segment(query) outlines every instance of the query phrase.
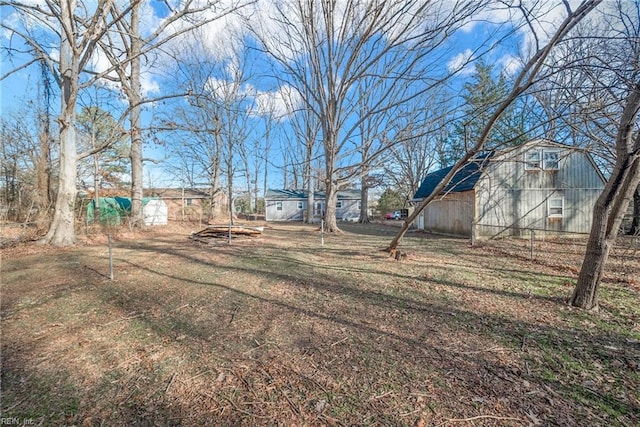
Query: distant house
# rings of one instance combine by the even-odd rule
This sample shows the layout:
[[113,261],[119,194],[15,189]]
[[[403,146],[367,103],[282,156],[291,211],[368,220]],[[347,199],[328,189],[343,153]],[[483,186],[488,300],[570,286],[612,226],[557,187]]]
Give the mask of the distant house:
[[[416,228],[430,231],[463,236],[486,237],[527,234],[532,230],[539,232],[589,233],[591,225],[593,205],[604,188],[605,180],[590,155],[584,150],[545,140],[533,140],[520,146],[477,156],[456,173],[451,181],[434,201],[416,218]],[[413,202],[418,203],[428,196],[452,168],[446,168],[427,175],[413,198]]]
[[[267,191],[265,198],[265,219],[268,221],[302,221],[305,217],[305,213],[308,209],[307,203],[308,201],[307,192],[303,190],[275,190],[271,189]],[[337,195],[336,217],[338,220],[353,221],[359,218],[361,202],[360,190],[340,190]],[[315,218],[319,220],[325,211],[326,201],[326,193],[321,191],[314,192],[314,205],[311,210]]]
[[[184,188],[152,188],[144,190],[145,196],[158,197],[166,203],[168,211],[168,218],[171,220],[186,221],[197,221],[208,220],[210,213],[211,197],[208,189]],[[221,191],[215,199],[220,206],[227,201]]]

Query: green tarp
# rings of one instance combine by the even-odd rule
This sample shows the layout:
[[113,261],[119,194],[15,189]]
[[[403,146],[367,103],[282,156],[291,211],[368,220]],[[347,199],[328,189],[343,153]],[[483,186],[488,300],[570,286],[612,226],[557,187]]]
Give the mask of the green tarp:
[[[109,225],[120,225],[123,219],[130,215],[131,209],[131,201],[129,198],[119,197],[101,197],[98,202],[100,213],[100,222]],[[88,223],[93,223],[96,218],[96,204],[95,199],[92,199],[90,203],[88,204],[86,218]]]
[[[99,197],[100,219],[100,223],[108,225],[120,225],[124,219],[130,215],[131,211],[131,199],[123,197]],[[87,206],[86,219],[87,223],[89,224],[94,222],[96,218],[96,208],[95,199],[92,199]],[[143,206],[145,206],[152,200],[160,200],[156,197],[147,197],[142,199]]]

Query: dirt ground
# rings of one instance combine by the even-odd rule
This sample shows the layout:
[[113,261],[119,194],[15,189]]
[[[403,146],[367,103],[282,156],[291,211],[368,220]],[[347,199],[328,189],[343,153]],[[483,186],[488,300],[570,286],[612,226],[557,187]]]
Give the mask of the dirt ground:
[[564,301],[571,294],[584,250],[584,240],[536,239],[532,255],[529,240],[507,239],[470,244],[465,240],[410,233],[400,248],[407,255],[397,262],[382,251],[397,230],[389,224],[344,224],[345,234],[323,236],[312,226],[270,223],[259,238],[214,239],[208,244],[188,239],[198,225],[174,225],[134,233],[120,230],[113,238],[114,280],[110,280],[107,237],[95,229],[74,248],[57,249],[29,244],[2,249],[1,325],[2,329],[1,416],[28,425],[122,426],[240,425],[529,426],[640,426],[640,240],[623,238],[614,251],[601,291],[601,304],[598,312],[586,312],[567,306]]

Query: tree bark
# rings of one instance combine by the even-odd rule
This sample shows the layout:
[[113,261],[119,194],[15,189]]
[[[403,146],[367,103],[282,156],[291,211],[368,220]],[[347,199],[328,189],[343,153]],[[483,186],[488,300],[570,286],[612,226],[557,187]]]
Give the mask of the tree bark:
[[632,223],[629,232],[630,235],[640,235],[640,185],[636,190],[633,196],[633,206]]
[[61,113],[59,118],[60,128],[60,145],[58,189],[53,220],[47,233],[41,242],[60,247],[74,245],[76,241],[75,228],[75,214],[74,210],[76,195],[77,158],[76,107],[78,91],[78,80],[80,69],[78,56],[75,50],[73,27],[73,13],[77,5],[76,0],[71,0],[60,3],[61,11],[61,22],[65,28],[61,31],[60,60]]
[[612,174],[594,207],[593,222],[585,256],[573,294],[569,301],[571,305],[585,309],[593,309],[598,307],[598,295],[599,285],[603,275],[606,262],[611,248],[614,243],[630,201],[640,182],[640,133],[636,134],[634,139],[635,124],[640,110],[640,81],[630,89],[620,121],[616,138],[616,161]]
[[141,112],[141,84],[140,80],[141,60],[140,56],[142,47],[139,31],[139,23],[140,19],[139,14],[141,3],[137,2],[132,5],[131,24],[131,53],[130,92],[128,96],[131,110],[130,114],[131,150],[130,154],[131,166],[131,178],[132,182],[131,191],[131,226],[136,227],[141,226],[143,221],[142,209],[143,187],[143,168],[141,124],[140,116]]
[[363,172],[361,180],[361,203],[360,214],[358,222],[361,223],[371,223],[368,214],[368,197],[369,193],[368,182],[368,171],[365,167],[365,172]]
[[325,231],[331,233],[342,233],[337,224],[336,212],[337,198],[337,186],[335,183],[331,183],[331,178],[329,178],[327,184],[325,206],[324,218],[325,226]]
[[[40,131],[39,140],[40,152],[37,159],[36,170],[36,185],[35,206],[38,210],[38,214],[42,220],[45,217],[51,201],[51,141],[48,126],[46,126]],[[47,117],[41,121],[48,120]]]
[[636,155],[627,162],[622,164],[618,167],[596,203],[593,212],[593,222],[585,256],[578,278],[577,284],[569,303],[574,306],[589,310],[597,308],[599,287],[610,251],[614,244],[629,203],[632,196],[640,181],[640,156]]
[[313,225],[315,216],[315,190],[314,179],[311,175],[311,169],[309,165],[309,176],[307,180],[307,215],[306,222]]

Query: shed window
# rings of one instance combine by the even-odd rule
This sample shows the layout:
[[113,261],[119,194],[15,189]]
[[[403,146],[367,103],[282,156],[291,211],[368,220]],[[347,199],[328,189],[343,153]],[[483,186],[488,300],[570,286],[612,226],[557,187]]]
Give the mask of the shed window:
[[563,217],[564,205],[564,201],[563,197],[552,198],[548,199],[548,217],[560,218]]
[[357,205],[357,209],[360,210],[362,209],[362,201],[360,200],[358,200]]
[[192,206],[193,204],[193,200],[194,199],[189,198],[185,199],[185,205],[188,206]]
[[543,153],[543,169],[548,170],[559,170],[559,151],[549,151],[545,150]]
[[343,202],[340,200],[336,202],[336,208],[340,209],[341,208],[343,207]]
[[302,209],[304,208],[304,202],[302,201],[298,201],[297,204],[297,209],[301,210]]
[[541,150],[530,150],[525,153],[525,170],[539,170],[541,167]]
[[276,202],[276,210],[278,211],[282,211],[283,209],[283,205],[281,201],[277,201],[279,202]]

